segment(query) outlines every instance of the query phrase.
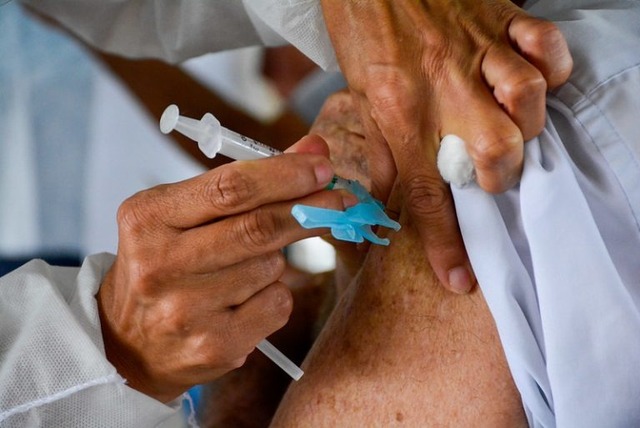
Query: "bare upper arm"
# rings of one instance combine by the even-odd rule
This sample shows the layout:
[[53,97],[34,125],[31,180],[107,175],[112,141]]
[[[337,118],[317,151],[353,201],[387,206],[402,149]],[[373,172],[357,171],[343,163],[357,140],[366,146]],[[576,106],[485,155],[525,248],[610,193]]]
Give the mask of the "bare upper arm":
[[484,426],[492,427],[526,425],[519,395],[512,381],[493,321],[479,289],[466,296],[455,295],[443,289],[428,266],[416,234],[405,218],[403,231],[394,235],[389,248],[377,247],[372,249],[359,276],[345,293],[305,361],[305,376],[290,387],[273,421],[273,426]]

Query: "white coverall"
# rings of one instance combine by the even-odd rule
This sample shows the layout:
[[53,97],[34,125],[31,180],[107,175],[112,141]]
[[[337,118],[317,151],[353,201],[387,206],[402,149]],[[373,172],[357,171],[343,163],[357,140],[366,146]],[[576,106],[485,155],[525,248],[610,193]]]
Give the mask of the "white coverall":
[[[524,173],[520,186],[502,195],[488,195],[474,185],[454,191],[460,225],[475,272],[496,322],[515,381],[531,426],[640,426],[640,164],[640,2],[633,0],[532,0],[525,5],[532,13],[554,20],[565,33],[576,64],[570,82],[549,97],[547,125],[541,136],[526,144]],[[152,426],[176,421],[176,410],[128,388],[105,357],[94,296],[113,256],[100,255],[89,258],[81,269],[55,268],[36,261],[2,279],[0,286],[0,422],[12,426]],[[236,1],[187,1],[29,0],[33,4],[55,15],[72,28],[79,28],[84,38],[130,55],[162,56],[175,61],[209,51],[259,42],[273,43],[275,31],[310,55],[318,47],[315,59],[326,66],[333,63],[322,24],[301,26],[293,13],[319,20],[317,1],[244,1],[245,9]],[[218,16],[213,5],[226,11]]]
[[[95,296],[104,275],[113,262],[113,255],[103,254],[87,258],[81,269],[54,267],[35,261],[0,279],[0,427],[46,426],[51,427],[123,427],[182,426],[181,400],[165,405],[128,387],[105,357]],[[59,20],[86,41],[110,51],[132,57],[159,57],[176,62],[211,52],[254,45],[274,45],[296,40],[302,50],[313,51],[313,58],[326,68],[335,63],[318,2],[285,2],[258,0],[237,1],[221,0],[130,0],[25,0],[24,3]],[[277,32],[269,26],[273,23]]]

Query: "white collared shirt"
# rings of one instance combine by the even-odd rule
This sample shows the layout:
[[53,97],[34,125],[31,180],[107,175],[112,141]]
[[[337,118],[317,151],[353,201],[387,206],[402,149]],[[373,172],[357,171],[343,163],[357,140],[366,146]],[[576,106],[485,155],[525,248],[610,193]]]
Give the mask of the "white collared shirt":
[[496,196],[486,194],[475,185],[454,191],[459,221],[467,249],[480,285],[495,320],[514,380],[521,394],[531,426],[620,427],[640,426],[640,1],[569,1],[541,0],[527,3],[531,12],[555,21],[567,38],[574,60],[574,70],[569,82],[548,98],[548,116],[545,130],[538,138],[526,143],[523,177],[518,187]]

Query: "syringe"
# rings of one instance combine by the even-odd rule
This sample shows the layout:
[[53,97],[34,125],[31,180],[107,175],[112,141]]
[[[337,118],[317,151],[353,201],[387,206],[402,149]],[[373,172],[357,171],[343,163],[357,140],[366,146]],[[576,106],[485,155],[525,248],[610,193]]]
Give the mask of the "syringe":
[[[191,118],[180,116],[178,106],[170,105],[165,110],[160,120],[160,130],[166,135],[174,129],[197,142],[200,149],[207,157],[212,158],[219,152],[233,159],[240,160],[250,160],[268,157],[280,154],[281,152],[261,143],[222,127],[217,119],[210,113],[205,114],[200,121]],[[269,342],[265,339],[258,343],[257,348],[295,380],[299,380],[304,373],[300,368]]]
[[225,128],[220,123],[211,113],[207,113],[199,120],[179,115],[178,107],[172,104],[166,108],[161,117],[160,122],[161,133],[167,134],[175,129],[182,134],[197,142],[200,150],[209,158],[213,158],[219,153],[236,160],[252,160],[281,154],[281,152],[264,144]]
[[[160,129],[162,133],[167,134],[175,130],[197,142],[201,152],[211,159],[219,153],[236,160],[251,160],[269,157],[282,154],[282,152],[262,143],[223,127],[218,120],[211,113],[207,113],[199,120],[180,115],[179,108],[173,104],[165,109],[160,120]],[[336,189],[346,189],[360,198],[362,191],[362,186],[356,186],[355,182],[335,175],[328,188],[329,190]]]

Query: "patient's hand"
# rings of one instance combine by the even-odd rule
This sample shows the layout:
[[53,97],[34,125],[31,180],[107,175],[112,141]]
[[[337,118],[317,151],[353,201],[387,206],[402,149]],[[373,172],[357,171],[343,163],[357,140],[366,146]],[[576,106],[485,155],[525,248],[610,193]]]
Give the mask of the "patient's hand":
[[[440,140],[445,134],[456,134],[465,140],[477,172],[478,184],[487,191],[501,192],[517,184],[522,169],[523,142],[537,135],[544,125],[546,89],[564,83],[571,69],[572,61],[562,34],[553,24],[530,16],[507,0],[439,0],[349,1],[321,0],[325,19],[340,65],[361,114],[368,143],[377,140],[389,145],[407,201],[407,207],[418,227],[428,258],[441,282],[450,288],[462,292],[467,291],[473,282],[449,190],[436,169],[436,155]],[[393,181],[387,180],[387,195]]]
[[[393,182],[396,173],[394,164],[387,146],[383,144],[375,146],[366,141],[358,112],[353,103],[353,98],[347,90],[337,92],[328,98],[309,132],[322,136],[329,146],[331,160],[337,174],[343,177],[357,180],[376,196],[382,192],[379,187],[386,188],[388,182]],[[336,248],[338,268],[336,272],[338,289],[344,289],[358,270],[369,246],[368,242],[356,245],[327,236],[323,238]]]

